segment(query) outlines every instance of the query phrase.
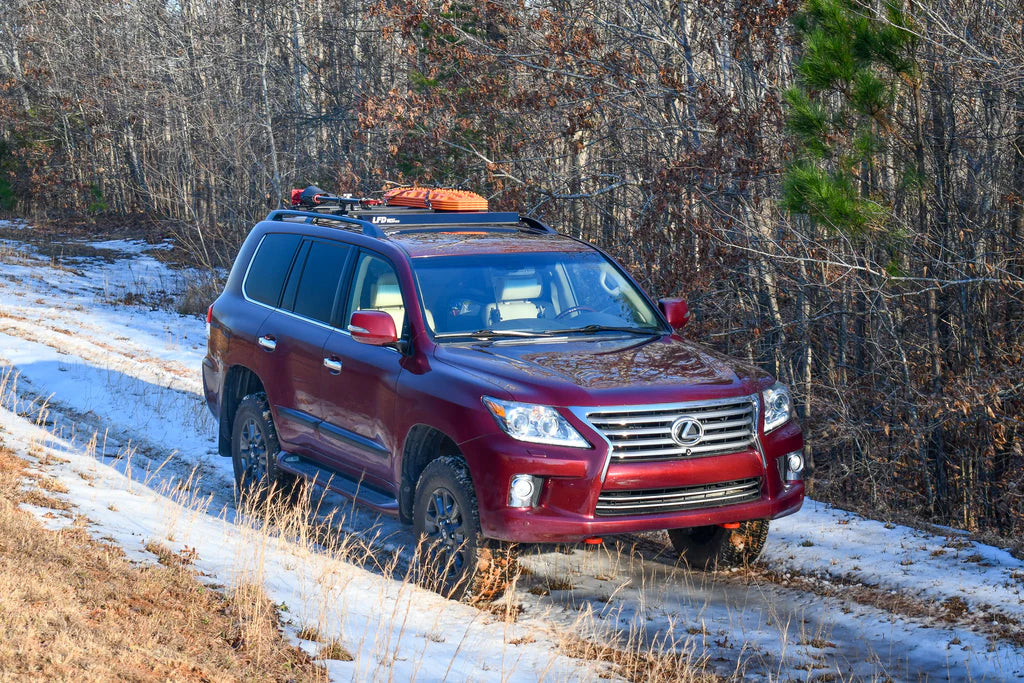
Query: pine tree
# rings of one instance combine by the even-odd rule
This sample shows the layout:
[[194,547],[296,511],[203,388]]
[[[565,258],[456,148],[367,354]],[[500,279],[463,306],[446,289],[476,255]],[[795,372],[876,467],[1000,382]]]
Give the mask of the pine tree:
[[878,182],[878,166],[889,146],[900,137],[892,117],[898,86],[915,78],[914,35],[907,30],[905,17],[894,1],[884,4],[885,20],[874,15],[872,9],[852,0],[806,0],[793,20],[803,53],[795,64],[796,84],[786,91],[787,127],[795,141],[795,158],[784,174],[781,206],[790,213],[807,215],[814,223],[853,237],[863,237],[882,226],[889,214],[889,204]]

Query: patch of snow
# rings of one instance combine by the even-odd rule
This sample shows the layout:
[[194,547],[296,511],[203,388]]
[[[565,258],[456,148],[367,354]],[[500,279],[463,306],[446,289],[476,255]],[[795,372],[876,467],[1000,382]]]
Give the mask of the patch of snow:
[[952,531],[946,537],[904,526],[885,524],[808,499],[802,512],[773,522],[764,556],[775,569],[841,579],[892,590],[927,601],[938,602],[953,598],[963,599],[972,610],[987,605],[1019,620],[1024,620],[1024,583],[1012,577],[1024,570],[1024,563],[1004,550],[965,539],[962,532]]
[[15,219],[11,220],[7,219],[0,219],[0,228],[19,230],[27,230],[32,228],[32,226],[26,222],[20,219]]

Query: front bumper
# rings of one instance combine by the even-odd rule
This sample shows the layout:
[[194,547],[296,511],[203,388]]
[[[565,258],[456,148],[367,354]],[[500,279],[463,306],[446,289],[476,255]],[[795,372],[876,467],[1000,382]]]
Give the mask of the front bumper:
[[755,502],[683,512],[629,516],[601,517],[576,514],[544,507],[522,510],[505,508],[486,515],[481,511],[480,517],[484,535],[502,540],[526,543],[565,543],[578,542],[591,537],[688,527],[731,523],[753,519],[774,519],[797,512],[802,505],[804,494],[804,482],[796,482],[779,496],[770,499],[765,497]]
[[[740,453],[655,462],[611,463],[603,480],[608,448],[578,449],[523,444],[501,435],[491,435],[460,444],[474,478],[482,533],[489,538],[526,543],[568,543],[598,536],[729,523],[755,519],[774,519],[798,512],[804,499],[804,482],[783,482],[777,459],[804,446],[799,424],[792,422],[761,438],[762,450],[749,449]],[[739,503],[669,512],[607,516],[594,514],[600,494],[615,491],[635,491],[704,485],[756,477],[761,480],[760,498]],[[537,507],[523,509],[509,508],[507,502],[509,482],[514,474],[532,474],[546,479]]]

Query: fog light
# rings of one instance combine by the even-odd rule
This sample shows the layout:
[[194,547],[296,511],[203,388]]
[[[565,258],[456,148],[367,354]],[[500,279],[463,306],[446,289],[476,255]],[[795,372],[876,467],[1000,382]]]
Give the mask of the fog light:
[[786,481],[793,481],[801,480],[803,478],[804,462],[803,456],[801,451],[794,451],[785,456],[786,470]]
[[520,474],[512,476],[509,492],[508,505],[514,508],[525,508],[535,506],[539,496],[541,486],[543,481],[540,477],[536,477],[532,475]]

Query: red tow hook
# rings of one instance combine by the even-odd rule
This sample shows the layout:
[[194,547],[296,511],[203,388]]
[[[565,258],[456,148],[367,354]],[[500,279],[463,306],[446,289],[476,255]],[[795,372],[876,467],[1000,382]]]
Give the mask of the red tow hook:
[[727,523],[719,524],[719,526],[725,529],[736,529],[740,528],[740,522],[734,522],[732,523]]

